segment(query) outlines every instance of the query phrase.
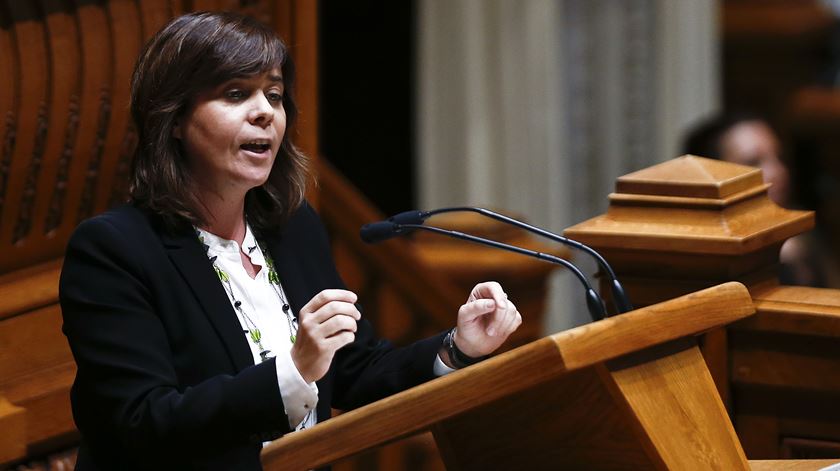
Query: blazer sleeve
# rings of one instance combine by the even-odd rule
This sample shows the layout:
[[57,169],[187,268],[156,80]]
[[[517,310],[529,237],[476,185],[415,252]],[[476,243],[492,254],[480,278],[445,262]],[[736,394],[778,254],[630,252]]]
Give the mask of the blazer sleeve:
[[[386,340],[377,338],[372,325],[365,319],[364,315],[358,325],[355,341],[337,352],[327,377],[333,382],[331,406],[343,410],[353,409],[404,390],[435,378],[433,369],[436,356],[443,343],[445,332],[397,349]],[[289,236],[302,246],[311,247],[307,255],[313,270],[319,271],[318,277],[327,280],[326,286],[344,288],[344,283],[338,273],[333,259],[327,234],[319,217],[310,206],[304,204],[290,225],[296,228]],[[388,313],[377,313],[381,316]]]
[[150,277],[155,277],[155,270],[136,233],[101,215],[82,224],[70,239],[60,281],[60,299],[64,321],[63,330],[67,337],[78,367],[77,378],[72,391],[74,417],[85,439],[112,442],[121,448],[135,451],[186,454],[207,450],[217,444],[227,446],[237,443],[255,443],[288,432],[289,427],[278,388],[274,360],[246,368],[236,374],[220,374],[188,387],[180,386],[166,330],[150,294]]

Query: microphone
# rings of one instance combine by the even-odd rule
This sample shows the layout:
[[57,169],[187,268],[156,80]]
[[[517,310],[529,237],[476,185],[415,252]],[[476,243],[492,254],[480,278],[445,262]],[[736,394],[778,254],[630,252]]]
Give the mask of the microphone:
[[475,207],[452,207],[450,208],[443,208],[427,211],[415,210],[403,212],[393,216],[387,220],[399,224],[423,224],[427,218],[437,214],[452,212],[474,212],[493,219],[509,224],[587,253],[594,258],[610,279],[610,285],[615,306],[618,313],[628,312],[634,309],[624,289],[610,265],[597,251],[582,243],[504,215],[487,209]]
[[606,317],[606,311],[602,299],[592,287],[581,271],[571,262],[556,256],[475,236],[457,231],[448,230],[432,226],[408,223],[402,224],[390,221],[382,221],[364,225],[360,230],[360,236],[363,241],[369,243],[374,243],[408,233],[414,230],[423,230],[476,243],[533,257],[545,261],[562,265],[571,271],[581,282],[584,286],[587,306],[590,315],[594,321],[600,320]]

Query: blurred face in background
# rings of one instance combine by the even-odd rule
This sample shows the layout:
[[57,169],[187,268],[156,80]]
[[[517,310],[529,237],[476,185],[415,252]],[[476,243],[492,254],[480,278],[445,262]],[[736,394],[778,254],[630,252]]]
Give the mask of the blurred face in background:
[[779,140],[773,131],[765,122],[758,120],[740,122],[728,130],[723,136],[721,142],[721,158],[726,161],[760,168],[763,174],[764,182],[772,184],[767,193],[771,199],[780,206],[786,206],[789,202],[789,176],[788,171],[780,158],[780,145]]

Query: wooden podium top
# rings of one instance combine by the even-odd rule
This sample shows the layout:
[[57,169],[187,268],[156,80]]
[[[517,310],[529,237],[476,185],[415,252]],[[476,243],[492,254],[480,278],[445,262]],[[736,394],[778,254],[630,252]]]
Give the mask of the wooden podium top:
[[461,370],[331,419],[312,428],[284,436],[266,447],[262,453],[263,465],[268,469],[301,469],[318,467],[362,451],[429,429],[432,425],[573,371],[580,370],[624,355],[688,336],[693,336],[751,315],[754,311],[750,297],[745,287],[739,283],[727,283],[662,303],[549,336],[492,358],[477,365]]

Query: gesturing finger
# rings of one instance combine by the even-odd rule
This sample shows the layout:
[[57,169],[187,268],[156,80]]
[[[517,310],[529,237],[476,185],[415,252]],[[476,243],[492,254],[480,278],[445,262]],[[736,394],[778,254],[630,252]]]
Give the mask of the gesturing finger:
[[323,338],[329,338],[341,332],[347,332],[356,333],[358,325],[355,318],[342,314],[338,314],[326,320],[318,327],[319,333]]
[[479,317],[493,312],[496,308],[496,302],[491,299],[479,299],[467,303],[461,306],[459,313],[463,322],[471,322]]
[[507,335],[516,329],[518,325],[516,323],[519,318],[521,323],[521,317],[514,303],[509,300],[507,302],[507,308],[502,316],[502,318],[496,330],[496,335]]
[[327,289],[320,292],[309,301],[301,310],[301,312],[316,312],[327,304],[334,301],[343,302],[352,304],[356,302],[358,298],[356,294],[351,291],[338,289]]
[[471,292],[469,300],[484,299],[492,299],[497,302],[499,306],[504,306],[507,297],[503,289],[499,283],[494,281],[483,282],[476,285]]
[[301,322],[313,325],[319,325],[336,316],[342,315],[347,316],[355,320],[359,320],[361,316],[360,312],[354,304],[340,301],[331,301],[320,308],[316,311],[311,313],[306,313],[302,312]]

